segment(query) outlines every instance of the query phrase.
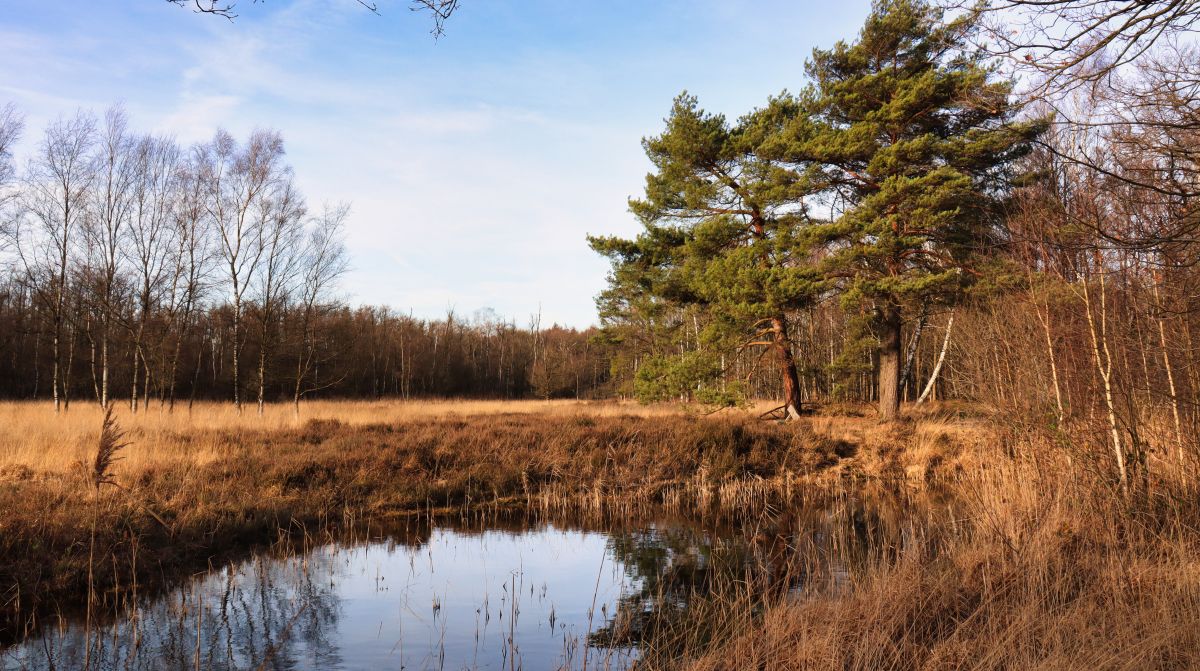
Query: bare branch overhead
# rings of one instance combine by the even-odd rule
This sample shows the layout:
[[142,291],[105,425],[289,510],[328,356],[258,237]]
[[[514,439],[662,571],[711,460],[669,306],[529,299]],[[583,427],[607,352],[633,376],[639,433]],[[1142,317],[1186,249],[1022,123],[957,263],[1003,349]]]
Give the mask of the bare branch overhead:
[[[444,34],[445,23],[459,7],[460,0],[411,0],[410,10],[416,12],[427,12],[433,20],[433,27],[431,31],[435,38]],[[171,4],[181,7],[188,8],[197,13],[219,16],[230,20],[237,19],[236,2],[225,0],[166,0]],[[371,0],[355,0],[363,7],[372,13],[379,14],[379,4]],[[260,0],[251,0],[256,5]]]

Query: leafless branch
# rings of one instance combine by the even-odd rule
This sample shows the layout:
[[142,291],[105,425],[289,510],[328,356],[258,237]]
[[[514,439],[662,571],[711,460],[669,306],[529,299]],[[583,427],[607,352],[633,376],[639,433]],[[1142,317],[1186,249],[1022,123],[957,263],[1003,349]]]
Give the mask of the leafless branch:
[[[445,34],[445,23],[459,7],[460,0],[411,0],[410,10],[416,12],[428,12],[434,22],[431,31],[435,39]],[[237,17],[236,3],[225,0],[166,0],[171,4],[181,7],[190,8],[197,13],[219,16],[231,21]],[[372,0],[355,0],[359,5],[374,14],[380,14],[378,3]],[[252,0],[256,3],[260,0]]]

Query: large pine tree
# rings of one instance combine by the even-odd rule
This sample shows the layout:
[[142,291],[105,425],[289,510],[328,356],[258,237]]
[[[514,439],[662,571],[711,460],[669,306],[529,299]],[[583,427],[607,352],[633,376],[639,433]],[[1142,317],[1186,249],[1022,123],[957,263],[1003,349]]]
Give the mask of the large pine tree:
[[[646,177],[645,197],[629,202],[645,229],[635,240],[606,237],[590,237],[591,246],[614,262],[609,289],[600,299],[602,318],[617,323],[631,318],[634,309],[644,316],[665,303],[703,310],[706,326],[700,334],[714,357],[733,348],[751,346],[770,347],[781,378],[786,413],[793,418],[801,411],[800,387],[788,325],[787,313],[811,305],[820,287],[800,232],[810,223],[804,199],[808,192],[807,169],[768,158],[782,128],[798,115],[798,102],[787,96],[772,100],[768,106],[730,124],[723,116],[703,112],[694,97],[685,94],[677,98],[662,134],[644,141],[645,149],[656,170]],[[698,372],[720,370],[697,359],[698,351],[677,357],[675,368],[660,364],[655,375],[685,378]]]
[[882,418],[894,418],[899,410],[901,330],[906,309],[921,303],[952,303],[972,277],[974,258],[988,250],[1013,162],[1028,152],[1032,141],[1046,126],[1042,120],[1017,121],[1009,81],[997,79],[981,53],[969,47],[976,17],[967,14],[946,22],[940,10],[921,0],[877,0],[856,42],[815,51],[807,69],[812,83],[810,116],[796,122],[804,124],[803,159],[822,165],[830,200],[841,212],[809,230],[829,252],[821,267],[826,277],[837,278],[847,306],[868,306],[874,313],[879,345],[879,401]]

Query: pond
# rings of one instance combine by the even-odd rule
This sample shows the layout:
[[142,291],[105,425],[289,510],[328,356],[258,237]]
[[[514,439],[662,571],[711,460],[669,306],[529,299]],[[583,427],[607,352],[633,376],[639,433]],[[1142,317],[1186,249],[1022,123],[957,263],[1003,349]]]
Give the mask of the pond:
[[162,594],[145,598],[91,623],[68,617],[0,653],[0,669],[212,669],[440,669],[550,670],[631,668],[647,631],[689,621],[688,607],[699,597],[730,586],[742,591],[795,593],[815,585],[836,589],[855,563],[904,542],[903,524],[874,510],[846,504],[755,524],[708,526],[668,519],[596,528],[542,523],[431,526],[368,541],[329,542],[301,552],[272,552],[220,567]]

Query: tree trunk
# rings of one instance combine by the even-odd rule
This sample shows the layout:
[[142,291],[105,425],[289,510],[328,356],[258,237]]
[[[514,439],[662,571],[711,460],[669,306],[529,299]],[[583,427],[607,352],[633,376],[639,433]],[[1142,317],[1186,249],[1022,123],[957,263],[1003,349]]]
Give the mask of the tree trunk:
[[785,402],[785,409],[788,419],[794,419],[800,417],[801,404],[799,380],[792,349],[792,345],[787,333],[787,326],[786,317],[781,316],[771,318],[771,323],[774,345],[777,353],[780,370],[784,382]]
[[37,394],[42,388],[42,366],[40,366],[42,359],[42,332],[41,325],[38,325],[37,334],[34,338],[34,399],[37,399]]
[[240,361],[239,357],[241,334],[241,296],[235,291],[234,301],[233,328],[232,365],[233,399],[237,414],[241,414],[242,408],[240,390]]
[[1114,396],[1111,379],[1113,367],[1112,358],[1107,339],[1107,310],[1103,269],[1100,271],[1100,320],[1098,328],[1093,310],[1088,286],[1081,280],[1085,310],[1097,372],[1102,380],[1108,420],[1121,491],[1123,495],[1129,496],[1129,482],[1126,461],[1115,410]]
[[1168,343],[1164,321],[1164,309],[1157,279],[1154,284],[1154,294],[1158,309],[1157,322],[1159,334],[1159,342],[1162,353],[1164,367],[1166,371],[1175,431],[1178,463],[1182,466],[1184,461],[1184,441],[1173,367],[1170,357]]
[[193,408],[198,388],[199,380],[202,368],[203,350],[204,352],[203,342],[198,343],[197,352],[197,357],[188,402],[189,414]]
[[56,413],[60,411],[61,407],[61,403],[59,391],[60,377],[60,348],[61,326],[56,323],[53,339],[53,348],[52,393],[54,409]]
[[151,392],[151,372],[150,365],[143,350],[142,357],[143,378],[143,409],[148,411]]
[[1197,363],[1195,355],[1195,347],[1192,332],[1191,320],[1185,315],[1182,319],[1186,348],[1186,368],[1188,376],[1191,406],[1190,421],[1192,428],[1192,434],[1197,433],[1197,423],[1200,418],[1200,403],[1196,403],[1200,398],[1200,376],[1197,372]]
[[264,414],[265,390],[265,374],[266,356],[265,327],[264,330],[264,338],[260,347],[257,376],[257,413],[260,417]]
[[93,385],[94,397],[97,403],[101,403],[101,397],[99,385],[99,380],[96,368],[97,357],[96,348],[96,343],[91,328],[91,320],[89,319],[87,323],[88,324],[86,332],[89,344],[89,367],[91,378]]
[[135,342],[132,352],[132,364],[131,387],[130,403],[131,413],[136,414],[138,409],[139,359],[139,348]]
[[1038,319],[1042,326],[1047,348],[1051,376],[1055,397],[1058,422],[1060,427],[1065,421],[1065,409],[1063,397],[1060,385],[1057,364],[1050,323],[1050,304],[1047,298],[1046,311],[1044,316],[1034,297],[1032,302]]
[[939,356],[928,381],[924,389],[916,401],[918,404],[923,403],[934,389],[937,380],[945,359],[950,341],[952,328],[954,321],[954,314],[952,310],[949,316],[943,342]]
[[62,389],[63,407],[64,411],[69,410],[70,396],[71,378],[74,359],[74,354],[76,343],[76,329],[72,326],[69,330],[70,335],[67,344],[66,360],[63,375]]
[[178,361],[181,355],[181,348],[183,336],[186,327],[182,327],[175,343],[166,383],[166,387],[168,407],[168,411],[173,411],[175,403],[177,390]]
[[914,327],[906,353],[904,366],[900,375],[902,388],[907,392],[911,387],[910,383],[914,378],[912,377],[914,364],[919,346],[920,338],[927,323],[928,313],[927,306],[923,305],[918,320]]
[[109,325],[106,318],[102,326],[103,330],[101,344],[101,380],[100,391],[101,405],[103,409],[107,409],[109,402],[109,383],[110,375],[109,352]]
[[889,305],[884,308],[879,357],[879,410],[881,419],[888,421],[896,418],[899,414],[900,398],[900,384],[901,328],[902,324],[900,308],[896,305]]
[[294,411],[294,415],[298,419],[300,415],[300,400],[302,393],[302,382],[304,375],[304,368],[305,354],[307,350],[307,334],[305,330],[302,340],[297,362],[293,397]]

